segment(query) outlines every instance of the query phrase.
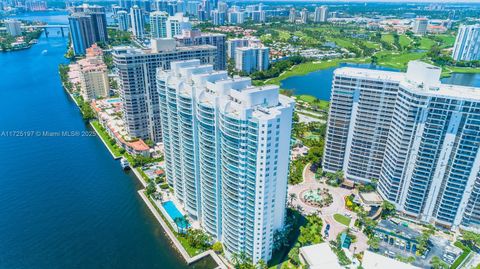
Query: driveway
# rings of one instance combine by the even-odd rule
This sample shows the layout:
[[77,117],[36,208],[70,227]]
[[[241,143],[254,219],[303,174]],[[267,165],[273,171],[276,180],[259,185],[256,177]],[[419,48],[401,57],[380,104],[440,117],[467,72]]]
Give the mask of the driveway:
[[[345,202],[344,197],[351,194],[353,190],[350,190],[338,187],[333,187],[326,184],[315,179],[315,174],[312,170],[310,164],[307,164],[303,172],[303,177],[304,181],[302,183],[295,185],[289,185],[288,191],[289,197],[292,192],[297,196],[292,202],[293,208],[298,207],[302,208],[302,213],[305,215],[309,215],[313,213],[318,214],[324,222],[323,229],[327,226],[325,225],[330,224],[328,241],[336,240],[337,235],[346,230],[346,226],[335,221],[333,217],[334,214],[350,215],[351,217],[350,227],[352,227],[357,217],[355,213],[345,208]],[[332,204],[327,207],[321,208],[311,206],[301,201],[300,197],[302,192],[312,189],[319,189],[317,188],[327,189],[332,196],[333,200]],[[353,243],[351,247],[351,251],[357,253],[363,251],[368,248],[367,241],[367,237],[361,232],[353,232],[357,237],[357,242]],[[325,235],[323,230],[321,235]]]

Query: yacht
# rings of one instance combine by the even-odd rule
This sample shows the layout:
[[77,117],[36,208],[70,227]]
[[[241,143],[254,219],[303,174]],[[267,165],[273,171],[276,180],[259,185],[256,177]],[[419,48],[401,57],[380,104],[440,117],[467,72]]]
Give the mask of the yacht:
[[123,157],[120,159],[120,163],[123,169],[125,170],[130,169],[130,165],[128,161],[125,157]]

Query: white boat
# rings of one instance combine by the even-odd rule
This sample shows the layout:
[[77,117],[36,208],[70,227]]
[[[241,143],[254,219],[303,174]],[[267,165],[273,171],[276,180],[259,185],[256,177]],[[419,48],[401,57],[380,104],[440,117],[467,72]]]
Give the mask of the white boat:
[[127,159],[123,157],[120,159],[120,163],[123,169],[125,170],[130,168],[130,165]]
[[48,50],[44,50],[40,53],[42,53],[42,55],[44,55],[48,53]]

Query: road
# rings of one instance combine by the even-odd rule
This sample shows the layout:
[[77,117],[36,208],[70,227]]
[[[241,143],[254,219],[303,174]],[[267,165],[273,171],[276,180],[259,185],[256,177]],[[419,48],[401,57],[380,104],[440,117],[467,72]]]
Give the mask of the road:
[[[334,187],[328,185],[315,179],[315,175],[311,168],[310,164],[307,164],[303,172],[303,176],[304,182],[296,185],[289,185],[289,194],[294,193],[297,198],[292,201],[293,207],[301,207],[304,215],[308,215],[313,213],[318,214],[322,219],[324,223],[323,229],[326,229],[326,224],[330,224],[329,236],[326,240],[335,240],[338,235],[339,234],[348,228],[334,220],[334,214],[350,215],[351,217],[350,228],[352,228],[357,217],[355,213],[348,210],[345,206],[345,202],[344,198],[352,193],[352,191],[344,188]],[[328,189],[329,193],[332,195],[333,201],[328,207],[320,208],[306,204],[299,198],[304,191],[312,189],[319,189],[317,188]],[[356,253],[366,250],[368,247],[367,242],[368,238],[361,232],[353,232],[357,238],[357,242],[352,244],[350,250]],[[324,230],[322,230],[322,235],[324,234]]]

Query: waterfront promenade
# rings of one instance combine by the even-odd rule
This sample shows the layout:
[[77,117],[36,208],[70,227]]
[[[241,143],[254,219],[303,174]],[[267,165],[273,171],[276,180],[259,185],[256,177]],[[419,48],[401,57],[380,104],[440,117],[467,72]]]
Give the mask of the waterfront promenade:
[[[151,212],[155,217],[175,247],[181,255],[188,265],[192,264],[208,256],[211,256],[218,266],[216,268],[226,269],[229,268],[225,265],[226,261],[220,258],[219,255],[212,250],[208,250],[201,253],[195,256],[191,257],[187,252],[175,235],[168,226],[161,216],[159,212],[151,202],[145,194],[145,189],[148,184],[137,169],[132,167],[132,171],[141,184],[143,185],[144,189],[139,190],[138,193]],[[97,135],[102,141],[105,147],[107,148],[114,159],[120,158],[114,154],[109,148],[106,141],[102,137],[97,129],[90,123],[91,127],[96,131]],[[75,100],[71,94],[70,93],[70,97]]]

